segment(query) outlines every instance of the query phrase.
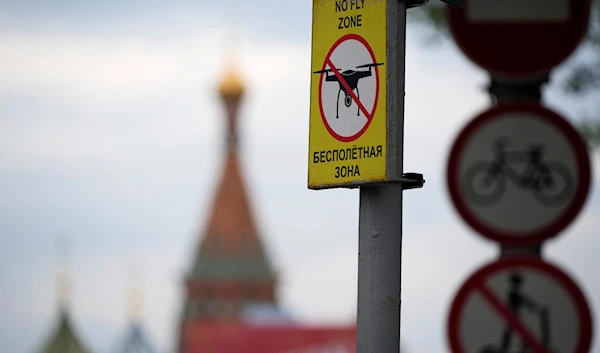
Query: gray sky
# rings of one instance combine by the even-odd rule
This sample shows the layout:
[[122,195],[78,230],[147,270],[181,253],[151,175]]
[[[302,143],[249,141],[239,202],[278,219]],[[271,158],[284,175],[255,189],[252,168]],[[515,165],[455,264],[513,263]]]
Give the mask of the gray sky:
[[[307,162],[311,2],[263,1],[214,4],[206,1],[108,1],[6,1],[0,4],[0,230],[0,340],[5,351],[28,353],[42,344],[56,320],[54,237],[65,232],[72,236],[72,312],[82,336],[97,353],[111,351],[127,324],[126,292],[131,258],[142,266],[145,295],[145,325],[160,349],[172,348],[181,301],[182,277],[191,259],[220,172],[223,112],[214,92],[226,54],[223,40],[230,32],[222,9],[235,7],[241,33],[238,57],[250,91],[241,111],[243,165],[263,237],[281,274],[280,296],[283,306],[299,320],[310,323],[342,323],[354,320],[356,302],[358,190],[309,191],[306,187]],[[496,258],[496,246],[475,235],[453,209],[445,188],[445,165],[450,143],[463,125],[490,104],[480,88],[487,80],[485,73],[470,63],[452,43],[433,48],[423,46],[419,26],[410,25],[408,38],[405,151],[405,170],[425,173],[426,188],[405,193],[402,296],[402,338],[410,352],[446,352],[445,316],[457,287],[479,266]],[[594,308],[600,307],[598,269],[600,196],[596,188],[600,157],[593,155],[594,181],[587,204],[575,223],[547,246],[546,257],[573,275]],[[545,103],[570,119],[592,107],[585,101],[566,100],[554,86],[546,91]],[[569,61],[557,70],[558,76],[568,67]]]

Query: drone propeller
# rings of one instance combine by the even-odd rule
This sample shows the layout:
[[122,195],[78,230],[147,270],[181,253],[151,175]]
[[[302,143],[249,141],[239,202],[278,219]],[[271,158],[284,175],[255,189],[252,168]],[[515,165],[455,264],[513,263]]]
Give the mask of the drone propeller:
[[[317,74],[320,73],[324,73],[334,71],[331,69],[323,69],[325,70],[321,70],[313,72],[313,73]],[[338,69],[338,71],[342,69],[340,68],[336,68],[337,71]]]
[[382,65],[385,63],[372,63],[370,64],[366,64],[358,66],[355,68],[360,68],[373,67]]

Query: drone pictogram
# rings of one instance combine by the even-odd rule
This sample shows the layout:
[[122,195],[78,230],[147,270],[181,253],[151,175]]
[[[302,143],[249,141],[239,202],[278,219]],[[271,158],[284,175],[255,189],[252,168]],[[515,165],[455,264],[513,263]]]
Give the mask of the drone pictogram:
[[[383,65],[385,63],[372,63],[356,66],[356,69],[367,68],[369,70],[359,70],[349,69],[344,71],[340,71],[341,69],[336,68],[340,75],[330,74],[334,69],[326,69],[313,72],[315,74],[321,74],[325,72],[326,76],[325,80],[329,82],[338,82],[339,86],[339,89],[337,97],[336,112],[336,119],[339,118],[339,97],[342,90],[345,94],[344,101],[345,107],[350,107],[352,103],[352,98],[347,88],[340,79],[341,78],[347,85],[351,91],[356,91],[357,98],[360,99],[360,96],[358,86],[358,81],[363,78],[372,76],[372,67]],[[357,116],[360,116],[360,107],[357,107]]]

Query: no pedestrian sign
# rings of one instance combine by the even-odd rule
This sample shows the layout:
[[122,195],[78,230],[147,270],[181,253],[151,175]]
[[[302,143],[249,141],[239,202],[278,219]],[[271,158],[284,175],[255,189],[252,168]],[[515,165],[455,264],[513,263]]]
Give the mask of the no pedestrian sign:
[[448,339],[453,353],[507,353],[511,352],[546,353],[588,353],[591,343],[592,321],[589,307],[583,294],[574,282],[564,272],[553,266],[538,259],[517,257],[503,259],[484,267],[471,276],[459,290],[451,307],[448,323]]
[[313,0],[313,27],[310,108],[310,122],[308,188],[315,189],[355,186],[367,183],[386,181],[386,141],[386,1],[340,0],[333,1]]

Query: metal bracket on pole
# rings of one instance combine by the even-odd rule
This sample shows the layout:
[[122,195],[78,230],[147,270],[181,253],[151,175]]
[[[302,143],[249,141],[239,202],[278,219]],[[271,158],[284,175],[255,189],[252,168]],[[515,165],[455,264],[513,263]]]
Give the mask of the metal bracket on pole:
[[406,7],[407,9],[417,7],[423,6],[427,4],[428,0],[407,0],[405,1]]
[[[403,173],[401,178],[394,179],[390,179],[383,182],[379,182],[375,185],[382,185],[380,186],[390,185],[401,184],[403,190],[406,190],[418,188],[422,188],[426,180],[423,178],[423,174],[417,173]],[[354,185],[350,184],[345,186],[345,188],[350,189],[354,189],[359,188],[359,185]],[[366,187],[368,185],[362,185]]]
[[463,8],[464,10],[464,0],[440,0],[443,2],[448,4],[449,5],[462,10]]
[[500,246],[500,257],[517,256],[529,256],[542,257],[542,244],[528,247],[520,247]]
[[402,187],[403,185],[403,190],[413,189],[418,188],[422,188],[425,182],[424,177],[423,179],[423,174],[415,173],[404,173],[403,176]]
[[493,104],[503,103],[504,102],[527,101],[531,101],[540,102],[542,95],[542,89],[550,80],[549,74],[548,74],[526,81],[506,81],[492,75],[490,75],[490,80],[488,86],[485,88],[489,94]]
[[[405,0],[407,10],[409,8],[410,8],[422,6],[426,5],[428,2],[428,0]],[[464,0],[440,0],[443,2],[451,6],[455,7],[459,9],[464,9]]]

